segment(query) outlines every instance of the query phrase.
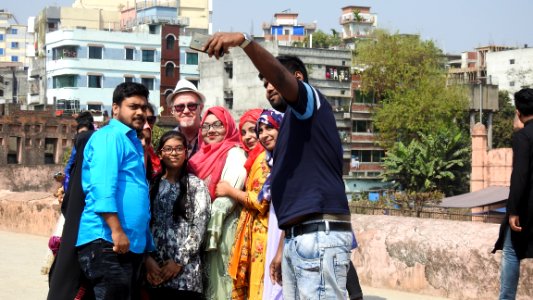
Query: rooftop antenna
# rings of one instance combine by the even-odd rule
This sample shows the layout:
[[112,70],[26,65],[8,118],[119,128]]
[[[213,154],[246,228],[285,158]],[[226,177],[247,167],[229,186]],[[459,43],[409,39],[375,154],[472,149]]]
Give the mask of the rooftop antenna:
[[292,10],[289,8],[284,10],[283,9],[282,13],[288,13]]

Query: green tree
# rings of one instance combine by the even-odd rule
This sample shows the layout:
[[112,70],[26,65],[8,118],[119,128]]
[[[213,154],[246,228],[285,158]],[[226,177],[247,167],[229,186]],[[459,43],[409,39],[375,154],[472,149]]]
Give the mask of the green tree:
[[152,135],[152,140],[151,142],[154,149],[157,149],[158,144],[161,137],[166,131],[162,128],[156,125],[153,126]]
[[[337,46],[341,44],[342,40],[335,30],[332,30],[333,35],[330,35],[320,30],[316,30],[312,35],[312,48],[329,48],[332,46]],[[307,36],[304,39],[304,44],[309,45],[310,38],[311,37]]]
[[493,148],[499,148],[512,147],[512,143],[513,123],[515,115],[515,108],[510,99],[508,93],[504,91],[500,91],[498,96],[499,106],[499,110],[494,114],[493,121]]
[[465,191],[465,184],[469,178],[465,173],[465,168],[468,165],[470,150],[465,139],[460,131],[456,129],[449,129],[428,135],[420,133],[420,139],[413,139],[406,145],[402,142],[398,142],[387,152],[383,163],[385,170],[383,174],[384,180],[394,182],[396,188],[401,188],[409,193],[426,192],[433,192],[438,191],[448,195],[453,195]]
[[427,134],[453,127],[468,105],[467,95],[464,89],[458,86],[447,86],[446,81],[446,72],[444,68],[444,57],[441,50],[436,47],[432,41],[423,41],[416,35],[391,34],[382,30],[375,30],[373,39],[359,43],[354,54],[354,60],[357,69],[361,70],[362,80],[361,89],[363,93],[373,93],[380,103],[374,110],[374,125],[378,132],[379,142],[386,149],[390,148],[396,142],[401,141],[407,144],[413,139],[417,139],[419,134]]

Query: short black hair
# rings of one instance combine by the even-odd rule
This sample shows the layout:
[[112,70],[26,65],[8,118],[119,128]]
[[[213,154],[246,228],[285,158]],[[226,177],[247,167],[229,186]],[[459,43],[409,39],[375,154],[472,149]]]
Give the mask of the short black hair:
[[153,104],[149,103],[148,102],[147,110],[151,112],[154,117],[155,115],[155,109]]
[[94,123],[94,119],[90,111],[83,111],[78,114],[78,115],[75,119],[75,120],[78,124],[83,123]]
[[[303,81],[307,83],[308,81],[308,73],[306,69],[305,65],[299,57],[292,55],[281,55],[276,57],[277,60],[289,71],[294,74],[297,71],[301,72],[303,76]],[[263,81],[264,77],[260,72],[259,74],[259,79]]]
[[123,100],[126,98],[134,96],[142,96],[148,99],[149,95],[148,89],[143,85],[139,83],[133,82],[125,82],[118,85],[115,89],[113,93],[113,103],[114,103],[120,106]]
[[86,128],[91,131],[95,130],[94,124],[89,122],[79,122],[76,128],[76,132],[83,128]]
[[533,115],[533,89],[529,88],[524,88],[514,94],[515,105],[516,109],[520,112],[520,114],[524,116],[528,116]]

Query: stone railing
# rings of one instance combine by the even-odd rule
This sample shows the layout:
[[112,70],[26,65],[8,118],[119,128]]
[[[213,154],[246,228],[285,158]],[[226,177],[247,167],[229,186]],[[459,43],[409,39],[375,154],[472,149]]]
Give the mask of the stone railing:
[[[499,225],[484,223],[370,215],[359,215],[353,214],[352,223],[359,245],[352,257],[362,284],[374,287],[379,287],[464,300],[469,299],[497,299],[499,290],[499,269],[501,257],[501,251],[495,254],[491,253],[499,231]],[[518,299],[533,299],[533,263],[524,259],[521,270]]]

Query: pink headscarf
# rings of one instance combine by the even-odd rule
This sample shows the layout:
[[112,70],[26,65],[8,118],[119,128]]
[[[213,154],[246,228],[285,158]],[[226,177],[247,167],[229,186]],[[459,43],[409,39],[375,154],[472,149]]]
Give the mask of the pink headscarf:
[[[242,135],[241,137],[241,144],[243,149],[247,152],[248,156],[247,160],[244,166],[249,174],[250,169],[258,155],[264,151],[264,147],[258,141],[253,149],[249,149],[242,141]],[[246,111],[241,117],[239,124],[239,132],[242,132],[243,125],[247,122],[251,122],[255,125],[261,114],[263,110],[261,109],[254,109]]]
[[199,150],[191,158],[188,163],[190,170],[206,183],[210,193],[212,201],[216,198],[215,193],[216,186],[220,180],[222,171],[226,162],[227,154],[230,149],[239,145],[240,141],[239,134],[234,120],[228,110],[222,107],[212,107],[206,111],[202,119],[201,125],[203,125],[208,114],[213,114],[221,121],[226,131],[224,138],[221,142],[212,144],[206,144],[203,140],[201,130],[199,128]]

